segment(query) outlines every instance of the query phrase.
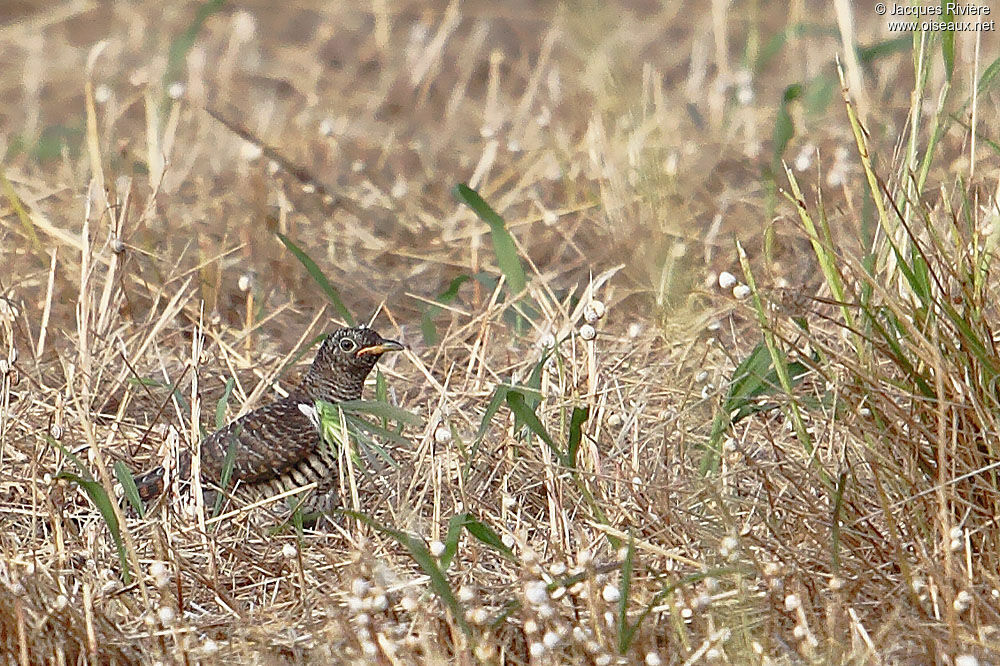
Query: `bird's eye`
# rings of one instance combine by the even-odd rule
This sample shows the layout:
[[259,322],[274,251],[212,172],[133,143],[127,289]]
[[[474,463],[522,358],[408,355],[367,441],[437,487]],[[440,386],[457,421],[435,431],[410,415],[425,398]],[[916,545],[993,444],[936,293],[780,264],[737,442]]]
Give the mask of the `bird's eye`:
[[341,350],[348,353],[357,350],[357,343],[353,340],[349,338],[345,338],[340,341],[339,345]]

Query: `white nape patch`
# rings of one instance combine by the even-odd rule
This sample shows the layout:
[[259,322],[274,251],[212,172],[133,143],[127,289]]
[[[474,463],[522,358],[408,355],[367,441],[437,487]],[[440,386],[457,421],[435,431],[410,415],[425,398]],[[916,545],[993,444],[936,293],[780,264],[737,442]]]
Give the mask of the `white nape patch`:
[[304,414],[317,429],[320,427],[320,420],[318,412],[313,404],[305,403],[298,403],[297,407],[302,414]]

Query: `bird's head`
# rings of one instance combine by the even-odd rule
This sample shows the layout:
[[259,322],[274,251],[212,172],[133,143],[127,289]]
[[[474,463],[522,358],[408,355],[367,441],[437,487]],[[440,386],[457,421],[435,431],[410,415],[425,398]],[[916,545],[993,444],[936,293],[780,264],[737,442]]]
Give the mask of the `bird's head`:
[[320,398],[331,402],[360,399],[365,379],[385,352],[401,351],[405,348],[401,343],[383,338],[373,329],[366,327],[341,328],[325,338],[300,388],[314,398]]

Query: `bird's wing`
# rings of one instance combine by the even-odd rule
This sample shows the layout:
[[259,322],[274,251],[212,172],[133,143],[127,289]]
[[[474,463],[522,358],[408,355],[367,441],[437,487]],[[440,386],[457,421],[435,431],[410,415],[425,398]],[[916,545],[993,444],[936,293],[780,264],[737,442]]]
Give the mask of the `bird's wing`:
[[221,479],[225,458],[231,442],[235,445],[231,483],[241,479],[244,483],[265,482],[278,477],[322,446],[318,417],[313,403],[301,399],[287,398],[264,406],[245,415],[209,436],[202,444],[201,453],[202,477],[217,481]]

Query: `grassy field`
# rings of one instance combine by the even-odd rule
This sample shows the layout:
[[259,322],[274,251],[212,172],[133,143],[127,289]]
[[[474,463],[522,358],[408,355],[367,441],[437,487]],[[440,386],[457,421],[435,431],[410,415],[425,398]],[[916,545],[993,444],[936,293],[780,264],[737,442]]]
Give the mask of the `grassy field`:
[[[252,663],[743,664],[1000,663],[1000,286],[997,282],[1000,62],[995,31],[895,31],[868,3],[832,2],[383,2],[22,2],[0,6],[0,652],[11,664]],[[170,461],[218,427],[294,387],[321,335],[351,321],[368,322],[409,349],[384,360],[365,393],[367,414],[324,410],[324,432],[340,452],[342,510],[313,524],[294,509],[296,495],[250,501],[238,493],[216,508],[178,486],[141,512],[129,502],[131,475]]]

